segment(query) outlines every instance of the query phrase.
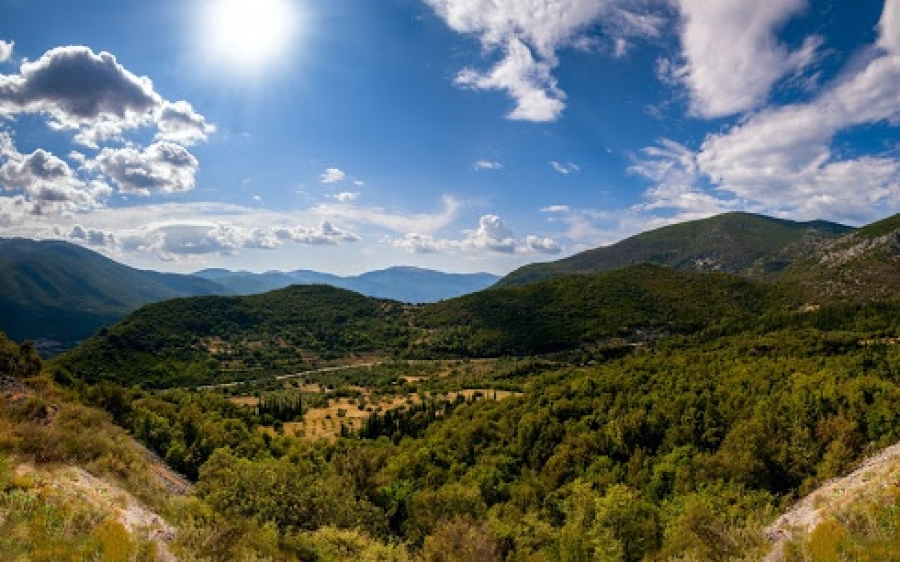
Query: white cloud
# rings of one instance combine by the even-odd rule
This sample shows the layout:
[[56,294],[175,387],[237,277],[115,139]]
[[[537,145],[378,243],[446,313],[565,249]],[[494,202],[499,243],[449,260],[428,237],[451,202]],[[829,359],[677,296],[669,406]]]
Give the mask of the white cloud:
[[172,103],[166,101],[158,112],[157,121],[159,132],[156,137],[159,140],[173,141],[186,146],[192,145],[198,142],[207,140],[208,136],[216,131],[215,126],[207,123],[205,117],[197,113],[190,103],[183,101]]
[[[226,256],[237,255],[243,250],[274,250],[289,244],[319,246],[352,243],[361,240],[357,235],[328,221],[320,221],[317,226],[302,226],[294,216],[220,204],[168,204],[103,210],[95,213],[73,217],[77,222],[69,228],[58,223],[53,226],[51,234],[76,242],[101,248],[104,252],[117,256],[150,255],[163,262],[199,261],[209,256]],[[81,221],[92,221],[96,226],[85,226]],[[4,202],[0,198],[0,221]],[[253,226],[270,223],[274,226]]]
[[561,248],[559,244],[550,238],[543,238],[532,235],[528,235],[525,241],[525,245],[532,251],[536,253],[551,255],[555,255],[561,253]]
[[346,173],[338,168],[328,168],[322,173],[319,180],[323,183],[329,184],[343,182],[346,178]]
[[403,237],[392,242],[394,247],[410,253],[435,253],[439,252],[446,247],[444,243],[429,235],[414,233],[408,233]]
[[457,85],[480,90],[497,90],[506,92],[515,102],[515,108],[507,115],[508,119],[541,122],[557,120],[565,107],[566,95],[558,86],[552,71],[559,63],[556,51],[568,47],[582,47],[593,43],[585,34],[594,23],[601,22],[607,33],[615,37],[652,36],[658,34],[662,19],[639,10],[639,3],[616,0],[425,0],[452,30],[478,38],[486,54],[501,53],[501,59],[488,72],[466,67],[456,78]]
[[142,150],[131,147],[119,149],[104,148],[97,157],[95,162],[99,169],[117,185],[120,192],[146,196],[152,193],[175,193],[188,191],[194,189],[195,175],[199,166],[197,159],[185,148],[175,143],[163,141],[157,142]]
[[366,207],[350,204],[325,204],[314,207],[312,211],[319,215],[358,224],[373,225],[397,232],[402,233],[412,232],[431,233],[444,228],[457,219],[462,204],[452,196],[444,196],[441,201],[443,205],[441,209],[432,213],[405,213],[393,212],[377,207]]
[[334,226],[328,221],[322,221],[317,228],[300,227],[276,229],[274,231],[279,240],[289,240],[293,242],[310,245],[336,245],[340,243],[355,242],[361,240],[358,236],[349,231],[338,228]]
[[570,206],[560,205],[551,205],[541,209],[541,212],[548,213],[564,213],[570,210]]
[[580,172],[580,168],[577,164],[569,162],[570,163],[560,163],[555,161],[551,161],[550,164],[553,169],[558,173],[563,175],[567,175],[575,173]]
[[498,170],[503,168],[503,164],[497,161],[494,161],[482,159],[477,161],[473,164],[473,168],[477,171],[486,170]]
[[513,232],[505,222],[498,215],[484,215],[479,220],[479,225],[475,230],[465,231],[463,237],[459,239],[436,238],[432,235],[417,233],[409,233],[393,241],[393,247],[412,253],[462,252],[470,253],[523,254],[557,254],[561,252],[561,246],[552,239],[529,235],[523,240],[517,240]]
[[[28,205],[27,210],[32,214],[41,214],[49,211],[60,212],[93,208],[102,204],[102,200],[111,195],[111,188],[99,181],[83,181],[66,162],[46,150],[38,149],[27,155],[19,154],[9,133],[0,133],[0,189],[7,191],[21,191]],[[19,210],[25,210],[24,206],[19,206]]]
[[[860,205],[865,203],[874,213],[878,204],[898,203],[898,161],[894,158],[875,156],[842,158],[832,148],[833,139],[838,133],[859,125],[885,123],[895,126],[900,125],[900,43],[896,29],[900,26],[900,0],[887,0],[879,26],[878,49],[864,67],[843,75],[811,101],[763,111],[724,133],[708,136],[696,158],[699,168],[720,189],[771,208],[796,209],[805,215],[815,212],[826,212],[830,216],[859,220]],[[839,185],[834,178],[843,178],[847,183]],[[856,177],[847,175],[851,169]]]
[[480,218],[478,228],[465,239],[463,243],[477,249],[487,249],[498,252],[507,253],[511,253],[515,251],[516,247],[516,243],[513,232],[499,216],[495,215],[485,215]]
[[360,196],[360,192],[343,192],[338,194],[333,197],[340,202],[345,203],[350,203],[356,200]]
[[14,47],[14,42],[7,42],[0,39],[0,64],[7,62],[11,59]]
[[116,238],[113,234],[90,228],[86,229],[80,225],[75,225],[64,237],[71,240],[80,241],[92,246],[107,247],[111,247],[116,245]]
[[807,0],[769,0],[762,2],[742,0],[676,0],[682,19],[680,37],[684,64],[678,68],[670,67],[674,72],[673,78],[683,83],[690,91],[692,112],[696,115],[710,118],[727,116],[755,108],[765,101],[772,86],[781,78],[804,68],[815,59],[822,39],[811,36],[797,51],[791,52],[778,41],[776,33],[791,18],[807,8]]
[[480,90],[503,90],[515,100],[517,106],[506,116],[511,120],[517,120],[539,122],[549,122],[558,119],[565,107],[565,93],[557,87],[557,83],[551,72],[553,66],[549,62],[536,60],[528,46],[517,39],[510,39],[506,47],[507,52],[504,60],[487,73],[482,73],[470,68],[463,70],[454,81],[458,86]]
[[159,128],[158,138],[188,143],[203,140],[215,130],[185,102],[167,102],[154,89],[152,81],[146,77],[133,74],[120,64],[113,55],[107,52],[94,53],[90,48],[79,46],[66,46],[52,49],[36,60],[23,63],[18,74],[0,75],[0,115],[14,116],[21,113],[41,114],[46,117],[51,128],[60,131],[74,131],[74,141],[98,149],[101,142],[112,140],[121,141],[125,132],[153,125]]
[[892,211],[900,202],[900,159],[890,153],[869,155],[843,154],[832,147],[836,135],[855,127],[883,123],[890,127],[900,126],[900,6],[900,0],[887,0],[878,28],[878,38],[862,65],[851,67],[810,100],[762,110],[721,133],[708,135],[697,152],[665,138],[656,146],[645,148],[628,171],[653,181],[655,185],[644,194],[644,202],[634,208],[637,212],[668,211],[685,220],[733,209],[742,209],[800,219],[822,218],[851,223],[867,222]]

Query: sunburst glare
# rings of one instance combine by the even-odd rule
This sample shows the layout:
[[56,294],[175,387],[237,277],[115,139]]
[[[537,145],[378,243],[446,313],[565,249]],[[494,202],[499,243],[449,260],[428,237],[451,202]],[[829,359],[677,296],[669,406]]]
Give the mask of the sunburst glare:
[[284,63],[300,35],[302,20],[300,7],[292,0],[213,0],[202,3],[199,13],[201,32],[198,37],[204,62],[213,66],[216,71],[241,76],[262,74]]

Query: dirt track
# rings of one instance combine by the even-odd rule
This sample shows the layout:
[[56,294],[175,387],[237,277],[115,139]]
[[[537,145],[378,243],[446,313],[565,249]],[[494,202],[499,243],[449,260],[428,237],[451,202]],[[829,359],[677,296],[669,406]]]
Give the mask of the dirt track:
[[828,515],[837,509],[857,501],[879,496],[886,487],[896,485],[900,480],[900,442],[867,459],[858,469],[846,476],[830,480],[797,503],[793,508],[781,516],[764,530],[768,539],[773,542],[773,548],[764,560],[767,562],[779,562],[784,560],[783,548],[785,544],[800,534],[814,530]]

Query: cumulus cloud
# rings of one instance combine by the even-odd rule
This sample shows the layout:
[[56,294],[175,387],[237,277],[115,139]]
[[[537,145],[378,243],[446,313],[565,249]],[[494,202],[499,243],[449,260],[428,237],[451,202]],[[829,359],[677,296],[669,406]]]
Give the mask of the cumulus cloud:
[[80,241],[88,245],[102,247],[112,247],[116,245],[116,238],[114,234],[91,228],[85,228],[80,225],[76,225],[64,236],[70,240]]
[[477,161],[473,164],[473,169],[477,171],[486,170],[498,170],[503,168],[503,164],[497,161],[494,161],[482,159]]
[[528,235],[525,240],[525,244],[530,251],[537,253],[551,255],[555,255],[561,253],[561,248],[559,244],[550,238],[543,238],[532,235]]
[[320,181],[327,184],[338,183],[343,182],[347,177],[345,172],[337,168],[327,168],[320,176]]
[[412,253],[460,252],[474,253],[527,254],[539,253],[544,254],[557,254],[561,252],[561,246],[552,239],[529,235],[523,240],[517,240],[512,230],[499,216],[490,214],[482,216],[476,229],[465,232],[463,237],[459,239],[436,238],[431,235],[419,233],[409,233],[393,241],[393,247]]
[[474,248],[481,249],[483,248],[498,252],[507,253],[511,253],[515,251],[516,247],[516,243],[513,232],[503,220],[498,215],[485,215],[480,218],[478,228],[465,239],[464,244],[469,245]]
[[765,101],[771,88],[778,80],[807,66],[815,60],[822,39],[812,36],[797,50],[792,52],[777,40],[777,32],[791,18],[806,8],[807,0],[768,0],[764,2],[749,2],[745,0],[676,0],[681,19],[680,38],[684,65],[668,67],[674,79],[684,84],[690,92],[692,112],[696,115],[710,118],[727,116],[757,107]]
[[146,196],[152,193],[175,193],[188,191],[194,188],[196,173],[199,167],[199,162],[188,150],[178,144],[163,141],[157,142],[142,150],[132,147],[118,149],[104,148],[95,161],[100,170],[116,184],[121,192]]
[[288,240],[299,243],[311,245],[336,245],[342,243],[349,243],[361,240],[358,236],[349,231],[338,228],[328,221],[322,221],[317,228],[299,227],[274,229],[274,233],[279,240]]
[[[136,229],[123,229],[117,232],[101,229],[85,227],[77,224],[61,236],[72,241],[126,253],[148,253],[165,262],[188,261],[212,255],[227,256],[234,255],[243,250],[274,250],[289,243],[305,245],[334,245],[357,242],[360,238],[349,231],[337,227],[327,221],[323,221],[316,227],[296,226],[248,227],[224,222],[177,220],[164,223],[152,223]],[[64,232],[57,225],[56,234]]]
[[446,241],[439,241],[430,235],[415,233],[409,233],[401,238],[393,241],[393,247],[412,253],[436,253],[446,248]]
[[11,59],[14,47],[14,42],[7,42],[0,39],[0,64],[7,62]]
[[354,201],[359,197],[360,193],[358,192],[344,192],[337,194],[333,197],[340,202],[345,203],[350,203]]
[[159,130],[156,139],[171,141],[184,145],[191,145],[201,141],[205,141],[216,129],[214,125],[209,124],[203,116],[197,113],[189,103],[182,101],[173,103],[165,102],[160,109],[157,118],[157,123]]
[[0,196],[0,227],[7,229],[7,236],[9,233],[9,229],[25,226],[26,218],[31,215],[33,206],[21,195],[17,195],[12,197]]
[[214,129],[185,102],[167,102],[154,89],[152,81],[148,77],[135,75],[118,62],[115,56],[107,52],[95,53],[86,46],[66,46],[52,49],[36,60],[23,63],[18,74],[0,75],[0,115],[10,116],[22,113],[33,113],[47,116],[50,128],[63,131],[75,131],[74,141],[97,149],[100,143],[111,140],[120,140],[125,132],[156,124],[159,129],[159,139],[190,143],[205,139]]
[[560,163],[555,161],[551,161],[550,164],[554,171],[558,173],[563,175],[567,175],[575,173],[580,172],[580,168],[577,164],[569,162],[570,163]]
[[452,30],[478,38],[486,54],[500,53],[500,60],[487,72],[468,67],[459,73],[454,82],[461,87],[483,90],[496,90],[505,92],[514,100],[515,108],[507,115],[508,119],[541,122],[557,120],[565,107],[566,95],[558,86],[552,71],[559,63],[556,51],[568,47],[578,47],[591,43],[585,32],[598,21],[617,37],[658,34],[661,18],[633,9],[636,3],[610,0],[425,0]]
[[111,194],[111,188],[99,181],[85,181],[79,178],[75,172],[66,162],[46,150],[38,149],[27,155],[19,153],[8,133],[0,133],[0,188],[6,191],[21,191],[29,205],[28,209],[33,214],[40,214],[48,210],[63,211],[92,208],[101,204],[103,199]]

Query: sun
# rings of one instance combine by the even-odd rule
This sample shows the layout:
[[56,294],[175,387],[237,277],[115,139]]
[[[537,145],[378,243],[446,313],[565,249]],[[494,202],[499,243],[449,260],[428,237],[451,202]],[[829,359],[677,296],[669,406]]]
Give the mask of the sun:
[[207,0],[202,2],[199,16],[201,32],[198,37],[204,62],[216,66],[217,70],[240,75],[259,74],[274,67],[285,63],[285,58],[289,57],[300,32],[300,9],[296,0]]

